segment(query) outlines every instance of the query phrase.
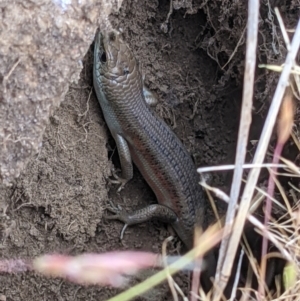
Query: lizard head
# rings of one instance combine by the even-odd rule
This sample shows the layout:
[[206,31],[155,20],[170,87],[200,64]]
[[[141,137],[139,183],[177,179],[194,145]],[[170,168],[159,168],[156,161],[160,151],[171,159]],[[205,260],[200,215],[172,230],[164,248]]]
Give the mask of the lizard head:
[[115,30],[108,30],[110,31],[98,32],[95,39],[94,62],[94,68],[96,69],[97,75],[101,81],[106,80],[120,84],[124,81],[126,81],[130,75],[138,66],[137,62],[132,52],[129,48],[127,44],[123,40],[119,32]]

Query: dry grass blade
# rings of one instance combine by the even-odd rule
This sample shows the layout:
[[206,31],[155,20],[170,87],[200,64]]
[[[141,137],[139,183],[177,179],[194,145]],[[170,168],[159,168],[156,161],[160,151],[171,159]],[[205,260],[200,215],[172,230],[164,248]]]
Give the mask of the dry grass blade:
[[166,270],[168,284],[174,301],[179,301],[177,292],[181,295],[182,299],[182,300],[187,301],[188,299],[184,294],[180,288],[177,284],[172,277],[169,272],[167,257],[167,246],[168,242],[172,241],[173,237],[171,236],[164,240],[162,247],[162,258],[165,270]]
[[[292,260],[292,258],[290,254],[286,251],[284,247],[281,243],[282,241],[281,236],[275,235],[271,232],[267,230],[263,224],[255,217],[251,214],[255,209],[256,206],[252,206],[254,207],[249,208],[247,215],[246,213],[246,218],[261,232],[259,233],[264,233],[269,240],[278,248],[282,255],[286,260]],[[207,189],[212,191],[216,194],[218,198],[228,203],[229,201],[229,197],[224,193],[217,189],[210,186],[203,182],[201,182],[201,185]],[[240,206],[236,205],[236,209],[240,208]]]
[[243,256],[244,256],[244,251],[242,248],[240,255],[238,264],[237,271],[234,282],[231,294],[230,301],[232,301],[236,299],[236,294],[238,286],[238,284],[240,276],[241,269]]
[[[247,34],[247,46],[245,64],[244,84],[243,97],[240,128],[239,127],[238,142],[236,152],[235,167],[233,179],[231,187],[230,201],[227,212],[226,219],[226,226],[232,228],[233,222],[235,215],[235,210],[240,190],[243,171],[243,164],[245,160],[248,137],[252,118],[251,116],[255,68],[256,66],[256,56],[259,9],[259,0],[249,0],[248,9]],[[213,297],[215,301],[219,300],[223,291],[225,288],[227,283],[227,279],[225,275],[229,275],[232,266],[233,258],[228,266],[228,270],[224,272],[224,260],[225,262],[230,237],[224,237],[220,249],[216,277],[216,283],[218,283],[220,290],[217,290]],[[234,253],[231,255],[235,255],[235,251]],[[221,268],[222,270],[222,276],[221,273]],[[225,278],[222,277],[224,274]]]
[[[278,164],[284,145],[288,139],[290,135],[293,125],[294,117],[294,113],[292,92],[290,88],[286,88],[286,94],[283,100],[277,124],[277,141],[273,157],[273,163]],[[269,170],[270,174],[268,185],[268,195],[265,201],[265,214],[264,221],[265,227],[267,227],[271,218],[272,206],[271,196],[275,195],[274,194],[276,179],[275,173],[278,171],[276,167]],[[268,248],[268,240],[264,234],[262,245],[261,260],[261,280],[259,284],[259,296],[265,296],[265,285],[263,279],[265,279],[266,273],[266,259]]]
[[[216,166],[202,167],[197,169],[197,172],[201,174],[204,173],[216,171],[223,171],[236,169],[235,168],[236,165],[231,164],[229,165],[222,165]],[[252,164],[243,164],[242,167],[243,169],[260,168],[270,168],[275,167],[280,168],[284,168],[287,166],[284,164],[277,164],[269,163],[265,163],[263,164],[256,165]]]
[[[260,164],[263,162],[265,155],[275,123],[286,87],[288,86],[288,82],[291,70],[294,64],[300,43],[300,21],[299,21],[294,35],[290,50],[287,56],[284,67],[279,80],[269,111],[256,151],[253,162],[255,164]],[[233,230],[229,243],[226,256],[222,270],[222,275],[217,275],[221,281],[220,285],[223,287],[227,281],[221,279],[227,279],[231,272],[232,265],[240,239],[243,229],[242,224],[243,226],[247,216],[250,204],[257,181],[261,169],[252,169],[249,174],[247,182],[242,196],[241,203]]]
[[[212,226],[205,231],[201,237],[201,244],[197,246],[186,254],[181,258],[169,266],[168,265],[169,274],[172,275],[180,270],[187,265],[187,260],[191,261],[198,257],[202,256],[215,245],[220,241],[223,235],[223,231],[227,232],[226,228],[219,230],[218,226]],[[112,298],[106,301],[125,301],[133,299],[135,297],[139,296],[160,283],[165,280],[166,276],[166,270],[161,271],[142,282]]]

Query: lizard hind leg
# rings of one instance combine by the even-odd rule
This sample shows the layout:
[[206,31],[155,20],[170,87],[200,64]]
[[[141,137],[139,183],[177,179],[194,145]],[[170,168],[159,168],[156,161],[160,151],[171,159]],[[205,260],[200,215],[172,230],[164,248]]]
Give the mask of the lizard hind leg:
[[178,218],[174,211],[167,207],[159,204],[153,204],[143,208],[134,211],[129,213],[124,210],[121,207],[113,205],[110,201],[111,207],[106,208],[111,212],[116,214],[109,216],[105,215],[104,217],[105,219],[122,221],[124,224],[123,230],[122,228],[120,239],[123,239],[124,232],[127,227],[132,225],[142,223],[148,221],[152,219],[157,219],[163,222],[172,224],[176,222]]

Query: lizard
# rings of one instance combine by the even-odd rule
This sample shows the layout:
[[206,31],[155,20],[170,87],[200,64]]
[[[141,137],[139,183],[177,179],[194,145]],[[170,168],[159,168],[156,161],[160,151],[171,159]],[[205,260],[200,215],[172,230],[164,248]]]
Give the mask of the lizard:
[[133,177],[132,160],[155,194],[158,202],[131,213],[119,212],[109,218],[121,220],[125,223],[124,231],[127,226],[147,221],[152,218],[157,218],[170,224],[184,244],[189,249],[193,247],[193,237],[195,226],[202,227],[206,225],[205,216],[206,203],[204,191],[198,182],[199,178],[193,160],[181,141],[164,121],[157,116],[150,106],[153,102],[150,92],[144,87],[143,78],[140,66],[132,51],[122,38],[120,32],[110,28],[96,34],[94,52],[93,82],[95,91],[109,129],[116,143],[121,164],[122,174],[120,180],[123,186]]

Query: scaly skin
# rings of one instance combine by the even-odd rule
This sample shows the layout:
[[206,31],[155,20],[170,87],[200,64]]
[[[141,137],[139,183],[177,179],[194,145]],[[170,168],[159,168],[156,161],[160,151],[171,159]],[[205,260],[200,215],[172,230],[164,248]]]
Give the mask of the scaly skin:
[[153,217],[157,217],[170,223],[180,238],[189,249],[193,246],[193,236],[195,225],[204,227],[205,198],[203,190],[198,183],[199,179],[195,166],[189,154],[183,144],[165,122],[158,118],[146,102],[144,94],[143,80],[138,63],[129,47],[122,39],[117,31],[112,30],[97,34],[95,43],[94,60],[94,85],[105,119],[117,145],[120,158],[124,183],[132,178],[132,159],[157,197],[158,205],[153,205],[129,215],[115,216],[129,225],[141,222]]

